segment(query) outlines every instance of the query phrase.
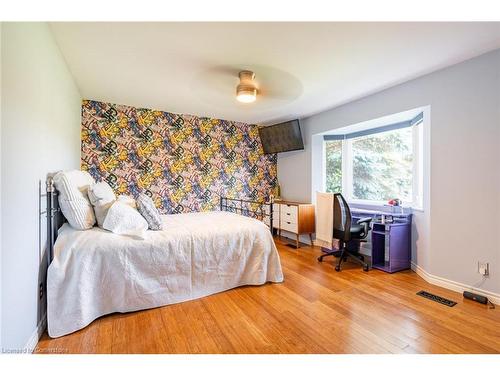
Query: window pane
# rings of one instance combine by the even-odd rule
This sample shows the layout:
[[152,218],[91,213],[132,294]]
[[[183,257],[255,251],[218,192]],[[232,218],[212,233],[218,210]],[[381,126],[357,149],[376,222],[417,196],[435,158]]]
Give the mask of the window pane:
[[398,198],[408,202],[412,201],[412,165],[413,161],[412,142],[412,129],[410,127],[382,133],[355,139],[352,142],[353,168],[353,198],[369,200],[386,201],[394,198]]
[[336,193],[341,192],[342,184],[342,143],[341,139],[336,141],[325,141],[326,161],[326,192]]

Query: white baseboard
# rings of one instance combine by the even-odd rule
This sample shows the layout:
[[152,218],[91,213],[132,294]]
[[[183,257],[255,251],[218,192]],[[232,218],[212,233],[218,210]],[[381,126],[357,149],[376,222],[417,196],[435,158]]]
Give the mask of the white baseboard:
[[500,294],[495,293],[491,292],[468,285],[454,281],[430,274],[421,267],[417,265],[413,262],[411,262],[411,269],[417,273],[421,277],[426,281],[432,284],[451,290],[461,293],[465,291],[473,291],[479,294],[486,296],[490,301],[496,305],[500,305]]
[[[431,284],[435,285],[451,290],[461,293],[465,291],[472,291],[487,297],[489,301],[490,301],[496,305],[500,305],[500,294],[488,291],[458,282],[430,274],[421,267],[417,265],[413,262],[411,262],[411,269],[415,272],[426,281]],[[313,242],[315,246],[321,246],[322,244],[316,241],[316,238]]]
[[27,353],[33,353],[37,345],[40,338],[45,331],[47,325],[46,314],[47,313],[45,313],[32,334],[25,346]]

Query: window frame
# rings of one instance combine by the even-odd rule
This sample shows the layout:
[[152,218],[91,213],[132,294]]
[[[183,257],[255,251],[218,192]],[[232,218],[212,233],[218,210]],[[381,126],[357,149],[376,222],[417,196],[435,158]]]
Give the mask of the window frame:
[[[360,137],[348,138],[332,140],[323,139],[322,156],[323,160],[322,183],[323,191],[326,191],[326,183],[327,179],[326,172],[326,142],[334,141],[338,141],[342,142],[342,193],[348,202],[356,205],[367,206],[386,206],[388,202],[384,201],[359,199],[353,197],[353,165],[352,142]],[[417,121],[411,125],[412,131],[412,149],[413,153],[412,170],[412,201],[403,201],[402,204],[418,210],[423,210],[423,190],[424,186],[423,175],[423,167],[424,123],[423,118],[420,114]],[[397,129],[389,129],[380,133],[386,133]]]

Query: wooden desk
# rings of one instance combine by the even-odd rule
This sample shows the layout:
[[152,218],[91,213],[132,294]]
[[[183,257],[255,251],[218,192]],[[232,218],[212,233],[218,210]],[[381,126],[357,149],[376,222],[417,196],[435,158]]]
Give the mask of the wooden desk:
[[313,246],[312,233],[315,233],[315,212],[314,205],[308,203],[304,203],[282,200],[276,200],[273,205],[273,227],[277,229],[280,236],[282,230],[288,232],[296,234],[296,247],[299,248],[299,236],[302,234],[308,234],[311,242],[311,246]]

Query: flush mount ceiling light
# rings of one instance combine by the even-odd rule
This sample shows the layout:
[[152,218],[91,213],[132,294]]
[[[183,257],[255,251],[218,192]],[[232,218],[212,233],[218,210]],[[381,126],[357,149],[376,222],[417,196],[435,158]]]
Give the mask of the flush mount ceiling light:
[[255,75],[253,71],[244,70],[239,72],[239,76],[240,82],[237,87],[236,92],[236,98],[239,102],[246,103],[250,103],[256,101],[257,89],[254,81]]

